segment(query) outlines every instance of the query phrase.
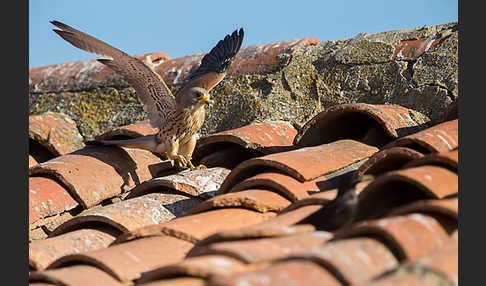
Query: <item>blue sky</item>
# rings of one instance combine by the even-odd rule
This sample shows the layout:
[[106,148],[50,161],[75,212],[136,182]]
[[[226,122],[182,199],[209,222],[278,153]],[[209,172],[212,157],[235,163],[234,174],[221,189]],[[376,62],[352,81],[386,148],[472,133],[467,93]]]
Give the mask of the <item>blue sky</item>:
[[93,58],[98,56],[81,51],[67,43],[51,30],[55,27],[48,21],[58,20],[96,37],[130,54],[139,54],[162,51],[175,58],[197,53],[207,52],[221,39],[227,34],[240,27],[245,29],[244,46],[309,37],[315,37],[322,41],[343,39],[353,37],[361,32],[374,33],[390,30],[409,29],[458,21],[458,0],[413,0],[403,1],[369,0],[329,1],[319,0],[311,1],[303,0],[289,1],[255,0],[240,1],[226,0],[205,1],[199,0],[147,0],[143,1],[111,0],[29,0],[29,67],[41,66]]

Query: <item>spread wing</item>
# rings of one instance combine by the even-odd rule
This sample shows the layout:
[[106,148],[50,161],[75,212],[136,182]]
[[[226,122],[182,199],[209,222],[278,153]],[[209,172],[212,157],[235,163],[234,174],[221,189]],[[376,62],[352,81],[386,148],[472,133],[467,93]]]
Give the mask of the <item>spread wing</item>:
[[106,57],[108,59],[98,59],[98,61],[106,65],[116,72],[122,75],[129,85],[134,88],[139,100],[143,106],[143,110],[148,113],[151,125],[158,128],[169,120],[176,105],[174,97],[163,80],[140,60],[129,55],[119,50],[104,42],[58,21],[51,21],[51,23],[63,30],[52,30],[64,39],[76,47],[85,51]]
[[240,27],[239,31],[235,30],[231,35],[226,35],[224,39],[219,41],[216,46],[211,49],[212,50],[202,58],[200,66],[193,72],[189,76],[187,80],[177,93],[175,98],[179,98],[178,95],[183,93],[187,89],[194,87],[200,87],[205,89],[208,91],[220,82],[226,74],[241,46],[244,35],[244,29]]

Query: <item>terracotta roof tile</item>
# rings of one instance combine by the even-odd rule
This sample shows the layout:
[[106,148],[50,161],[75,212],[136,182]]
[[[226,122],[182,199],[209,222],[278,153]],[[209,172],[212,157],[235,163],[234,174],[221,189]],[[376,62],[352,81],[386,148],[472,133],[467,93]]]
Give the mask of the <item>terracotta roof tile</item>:
[[72,152],[81,148],[84,147],[83,138],[79,132],[75,122],[65,114],[53,112],[47,112],[40,115],[30,115],[29,118],[29,155],[33,157],[38,162],[43,162],[55,157]]
[[29,154],[29,168],[37,164],[38,164],[38,163],[34,157]]
[[[266,121],[254,123],[238,128],[212,134],[204,137],[198,140],[193,156],[194,160],[198,161],[209,166],[221,165],[230,168],[244,160],[254,157],[286,150],[291,148],[293,139],[297,132],[290,123],[282,121]],[[226,156],[219,156],[231,150],[233,154],[235,149],[239,150],[241,157],[236,156],[229,162]],[[220,157],[222,160],[216,160]]]
[[215,242],[205,246],[197,246],[190,251],[186,259],[190,257],[203,255],[210,256],[218,254],[222,254],[237,258],[247,263],[257,263],[268,262],[284,258],[290,255],[296,254],[315,246],[324,245],[332,236],[326,232],[318,231],[299,234],[291,234],[279,236],[248,239],[240,239],[232,241]]
[[94,266],[86,265],[74,265],[62,268],[42,271],[40,272],[35,272],[31,273],[29,279],[31,282],[40,281],[55,283],[57,285],[70,285],[74,286],[95,285],[117,286],[121,286],[123,285],[110,275]]
[[270,212],[264,214],[245,209],[237,208],[222,208],[177,218],[165,223],[143,227],[127,233],[120,235],[114,243],[118,243],[140,237],[158,235],[169,235],[195,243],[207,236],[219,231],[243,227],[261,222],[276,215]]
[[451,239],[439,222],[430,216],[415,213],[407,215],[383,218],[375,220],[368,220],[336,233],[333,239],[337,240],[340,239],[360,236],[373,237],[377,238],[384,242],[387,246],[400,261],[406,259],[411,260],[415,260],[436,250],[451,242]]
[[191,210],[191,213],[195,213],[205,211],[216,208],[225,207],[241,207],[254,210],[262,213],[272,211],[279,212],[290,204],[289,200],[275,192],[261,189],[249,189],[241,191],[229,193],[216,196],[201,203],[196,208]]
[[409,148],[403,147],[394,147],[382,150],[376,153],[372,156],[357,169],[360,174],[368,174],[376,176],[384,173],[390,171],[399,169],[407,163],[415,159],[419,158],[423,156],[423,154],[419,152]]
[[370,279],[377,275],[395,268],[398,264],[397,260],[387,247],[377,240],[370,238],[356,238],[354,239],[346,239],[327,243],[325,246],[317,246],[305,251],[292,255],[286,259],[304,258],[308,260],[312,260],[321,265],[334,275],[344,285],[353,285]]
[[189,242],[168,236],[157,236],[153,237],[148,237],[110,246],[102,249],[74,254],[66,255],[61,257],[49,265],[49,268],[64,268],[68,265],[79,263],[95,265],[107,273],[115,277],[121,282],[125,282],[137,279],[141,276],[141,273],[154,269],[162,265],[169,264],[182,260],[186,253],[193,246]]
[[412,115],[413,111],[404,107],[396,105],[376,105],[361,103],[354,104],[343,104],[330,107],[316,115],[303,126],[299,131],[294,140],[294,144],[301,147],[306,146],[313,146],[328,143],[342,139],[352,139],[380,147],[394,139],[420,130],[420,124],[424,123],[419,121]]
[[95,136],[96,140],[110,140],[126,138],[137,138],[146,135],[157,133],[159,128],[155,128],[151,126],[148,120],[143,121],[132,124],[126,125],[111,129],[99,135]]
[[66,189],[52,179],[40,177],[29,177],[29,229],[33,227],[38,220],[46,217],[55,215],[72,209],[79,205],[78,202],[73,199]]
[[417,60],[421,55],[425,53],[431,48],[437,45],[444,39],[450,36],[451,32],[443,35],[435,35],[425,38],[414,40],[406,40],[401,42],[395,46],[395,50],[392,57],[393,60],[406,60],[408,61],[413,60]]
[[358,216],[359,219],[372,218],[382,215],[393,208],[415,200],[432,198],[438,199],[458,193],[458,178],[457,174],[441,167],[430,165],[426,165],[401,170],[388,172],[378,177],[369,184],[359,195],[361,201]]
[[88,210],[67,221],[58,227],[52,232],[52,236],[61,234],[95,224],[99,226],[105,224],[115,228],[122,232],[134,230],[141,227],[168,221],[176,217],[185,215],[188,210],[193,208],[200,203],[200,200],[179,194],[169,194],[153,193],[138,197],[121,201],[119,202]]
[[415,261],[406,263],[400,266],[393,271],[389,272],[373,281],[362,285],[376,286],[399,285],[423,285],[427,286],[432,285],[436,286],[441,285],[458,285],[458,251],[457,246],[453,242],[442,249],[432,253],[429,255]]
[[203,278],[208,278],[215,275],[223,275],[236,272],[247,271],[249,267],[246,264],[239,260],[225,255],[212,255],[210,256],[193,257],[189,259],[185,259],[178,263],[161,267],[144,273],[137,283],[142,283],[168,277],[187,276]]
[[306,147],[291,151],[277,153],[247,160],[238,165],[228,176],[222,184],[218,193],[228,193],[234,185],[241,181],[254,175],[257,170],[267,169],[271,171],[277,170],[289,175],[302,182],[309,181],[325,175],[329,175],[338,171],[343,171],[347,167],[353,167],[354,164],[368,158],[379,149],[353,140],[341,140],[330,143],[312,147]]
[[34,269],[39,270],[44,269],[55,260],[61,257],[69,254],[80,253],[98,249],[105,248],[112,242],[115,240],[115,235],[108,232],[94,229],[82,229],[42,240],[35,241],[29,244],[29,265]]
[[181,171],[175,174],[161,177],[156,177],[146,181],[132,189],[125,199],[127,199],[139,196],[144,194],[158,192],[163,193],[169,191],[175,191],[183,193],[203,199],[209,198],[214,196],[220,185],[230,172],[230,170],[222,167],[216,167],[212,168],[195,170],[187,170]]
[[457,173],[459,164],[459,157],[457,148],[456,150],[447,152],[435,153],[429,154],[420,158],[418,158],[405,164],[402,168],[407,168],[425,165],[435,165],[439,166],[444,167],[452,171]]
[[106,146],[87,146],[87,147],[66,155],[60,156],[43,163],[36,165],[29,169],[29,176],[53,176],[67,187],[71,195],[86,208],[93,206],[104,200],[118,195],[130,189],[135,185],[152,178],[150,166],[161,162],[161,159],[150,152],[144,150],[134,149],[124,149],[116,147]]
[[144,283],[137,284],[137,285],[150,286],[205,286],[205,280],[201,279],[202,278],[186,277],[179,277],[177,278],[171,278],[158,281],[152,281]]
[[419,132],[400,138],[383,147],[386,148],[397,146],[407,147],[418,150],[420,152],[426,154],[426,153],[445,152],[451,151],[458,147],[458,119],[456,119],[435,125]]
[[[72,91],[92,89],[97,87],[116,86],[128,86],[122,78],[122,77],[106,66],[102,64],[95,59],[89,59],[80,61],[30,68],[29,70],[30,88],[30,92],[51,92]],[[153,64],[170,58],[164,52],[156,52],[139,55],[134,56],[143,61],[148,59],[149,55]]]
[[216,276],[208,281],[208,286],[235,286],[239,285],[258,286],[281,285],[296,286],[315,285],[316,281],[323,285],[336,286],[342,286],[342,284],[328,271],[316,263],[306,260],[292,260],[274,264],[265,269],[246,272],[229,276]]

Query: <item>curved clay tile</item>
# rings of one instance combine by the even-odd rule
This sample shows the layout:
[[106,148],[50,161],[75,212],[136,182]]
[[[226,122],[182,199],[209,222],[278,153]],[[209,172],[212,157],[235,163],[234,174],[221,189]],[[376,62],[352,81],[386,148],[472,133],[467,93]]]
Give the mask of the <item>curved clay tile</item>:
[[444,167],[454,172],[458,173],[459,162],[459,158],[458,149],[451,151],[447,152],[435,153],[429,154],[422,157],[409,162],[403,166],[404,170],[406,168],[421,166],[426,165],[435,165],[439,166]]
[[224,230],[234,229],[256,224],[275,216],[273,212],[263,213],[259,213],[255,211],[239,208],[222,208],[177,218],[170,221],[156,225],[147,226],[128,232],[117,237],[113,244],[122,243],[126,241],[148,236],[169,235],[192,243],[196,243],[205,237]]
[[197,245],[188,253],[187,258],[202,256],[208,256],[221,254],[236,258],[247,263],[257,263],[268,262],[284,258],[293,254],[297,254],[310,249],[316,246],[326,245],[326,241],[332,237],[329,233],[320,231],[314,232],[301,233],[267,237],[249,238],[242,237],[238,239],[212,243],[202,246]]
[[46,162],[36,165],[29,169],[29,176],[43,176],[54,177],[66,187],[72,196],[86,208],[93,206],[104,200],[118,195],[149,179],[153,176],[151,169],[152,166],[162,162],[161,159],[150,152],[138,149],[122,148],[107,146],[87,146],[87,147],[69,154],[57,157]]
[[185,277],[183,276],[196,277],[206,279],[216,275],[224,275],[236,272],[248,271],[249,265],[237,259],[223,255],[212,255],[210,256],[193,257],[191,258],[182,260],[181,262],[157,268],[143,273],[141,278],[136,282],[142,284],[151,281],[174,277]]
[[418,131],[423,123],[414,116],[413,111],[398,105],[376,105],[361,103],[354,104],[343,104],[330,107],[315,116],[304,125],[299,131],[294,140],[294,144],[300,147],[307,146],[313,146],[328,143],[342,139],[353,139],[368,144],[380,147],[396,138]]
[[277,153],[247,160],[238,165],[226,178],[219,189],[218,193],[227,193],[238,183],[256,174],[268,171],[278,171],[291,176],[301,182],[310,181],[322,176],[328,179],[356,169],[358,164],[378,151],[377,148],[352,140],[341,140],[327,144],[311,147],[306,147],[290,151]]
[[248,189],[237,192],[234,192],[218,195],[203,202],[190,211],[191,214],[197,213],[217,208],[232,207],[239,207],[253,210],[264,213],[267,212],[278,212],[288,206],[291,202],[287,199],[276,192],[260,189]]
[[391,147],[393,148],[384,149],[376,153],[372,156],[358,168],[357,172],[363,175],[367,174],[377,176],[389,171],[397,170],[407,163],[415,159],[419,158],[423,156],[423,154],[419,152],[409,148],[403,147]]
[[398,266],[398,261],[386,246],[382,243],[372,238],[361,237],[357,238],[333,241],[329,242],[322,246],[317,246],[289,256],[284,260],[295,259],[304,259],[314,261],[326,269],[345,285],[356,285],[394,268]]
[[37,164],[38,164],[38,163],[34,157],[29,154],[29,168]]
[[55,157],[75,151],[84,147],[83,138],[80,133],[75,122],[68,116],[61,113],[51,112],[47,112],[40,115],[29,115],[29,154],[38,162],[43,162]]
[[132,189],[125,199],[128,199],[143,195],[148,193],[174,191],[183,193],[203,199],[210,198],[214,196],[220,185],[230,172],[230,170],[222,167],[215,167],[213,168],[195,170],[184,170],[172,175],[169,175],[161,177],[156,177],[146,181]]
[[439,199],[456,194],[458,191],[458,175],[444,168],[431,165],[427,165],[388,172],[378,177],[365,187],[365,189],[359,194],[360,206],[357,217],[358,221],[368,218],[375,218],[387,213],[394,208],[417,200],[426,199]]
[[430,153],[445,152],[452,151],[458,147],[458,119],[453,120],[438,124],[418,132],[398,139],[387,144],[384,148],[397,147],[406,147],[414,149],[424,154]]
[[140,278],[142,273],[156,268],[162,265],[166,265],[181,261],[192,246],[192,244],[188,242],[168,236],[156,236],[139,239],[97,250],[75,254],[66,255],[61,257],[49,265],[47,269],[62,269],[68,267],[73,264],[89,264],[94,265],[116,278],[121,282],[125,283]]
[[89,265],[73,265],[63,268],[32,272],[29,276],[29,282],[45,282],[54,283],[57,285],[70,285],[74,286],[91,285],[121,286],[124,285],[107,273],[97,267]]
[[255,123],[235,129],[220,132],[209,135],[199,139],[192,156],[195,161],[199,161],[209,167],[220,166],[231,168],[244,160],[254,157],[286,150],[292,148],[292,141],[297,132],[293,126],[289,123],[284,121],[264,121],[266,122]]
[[108,131],[102,134],[95,136],[96,140],[115,140],[121,139],[136,138],[147,135],[153,134],[158,132],[158,128],[155,128],[151,126],[148,120],[143,121],[132,124],[121,126]]
[[316,263],[315,262],[301,259],[296,259],[273,264],[264,269],[239,273],[235,273],[230,275],[217,275],[209,280],[208,285],[219,285],[236,286],[240,285],[257,286],[263,285],[259,282],[263,280],[266,285],[314,285],[318,280],[320,285],[337,286],[342,286],[343,284],[332,274],[324,268]]
[[53,216],[72,209],[79,205],[71,196],[66,189],[55,181],[49,178],[39,177],[29,177],[29,226],[41,219],[46,217]]
[[179,194],[169,194],[153,193],[138,197],[121,201],[108,205],[88,210],[65,222],[52,231],[50,236],[54,236],[78,229],[85,228],[91,225],[111,227],[115,228],[121,232],[127,232],[145,226],[165,222],[177,217],[185,215],[188,211],[199,204],[200,200]]
[[29,244],[29,264],[33,269],[38,270],[44,269],[55,260],[63,256],[76,253],[81,253],[108,247],[110,243],[114,241],[116,235],[121,233],[111,233],[107,231],[92,229],[82,229],[42,240],[35,241]]
[[359,237],[373,237],[385,243],[399,261],[406,260],[415,260],[436,250],[450,243],[451,239],[439,222],[430,216],[415,213],[409,215],[389,217],[374,220],[370,220],[354,225],[349,228],[338,231],[334,236],[333,240],[345,239]]

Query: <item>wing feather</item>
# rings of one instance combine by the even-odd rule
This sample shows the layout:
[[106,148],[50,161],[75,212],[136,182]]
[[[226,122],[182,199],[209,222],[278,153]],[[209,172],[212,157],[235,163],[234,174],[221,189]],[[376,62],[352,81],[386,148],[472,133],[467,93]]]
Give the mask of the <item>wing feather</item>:
[[186,90],[192,87],[201,87],[209,91],[223,79],[232,63],[241,46],[244,35],[243,27],[238,30],[236,30],[230,35],[226,35],[223,40],[221,40],[202,58],[200,66],[195,71],[190,74],[188,78],[176,95],[176,98]]
[[98,61],[106,65],[116,72],[122,75],[126,82],[134,88],[139,100],[143,106],[143,110],[148,113],[151,125],[154,127],[159,127],[170,120],[176,105],[174,97],[165,83],[161,78],[139,59],[135,58],[112,46],[100,40],[60,22],[54,20],[50,22],[62,30],[52,30],[74,46],[85,51],[106,57],[108,59],[98,59]]

